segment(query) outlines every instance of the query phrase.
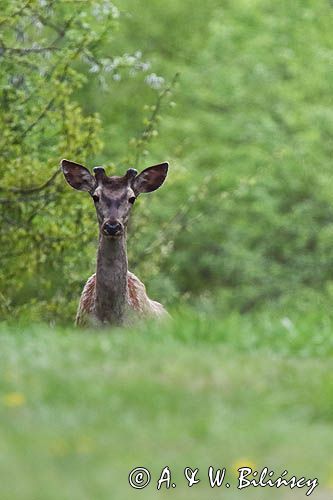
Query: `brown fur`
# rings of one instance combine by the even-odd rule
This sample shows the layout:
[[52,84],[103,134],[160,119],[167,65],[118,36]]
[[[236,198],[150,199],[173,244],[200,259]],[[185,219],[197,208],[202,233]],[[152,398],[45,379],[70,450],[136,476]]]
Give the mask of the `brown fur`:
[[[161,304],[152,300],[147,296],[144,284],[132,273],[128,270],[127,277],[127,285],[128,289],[127,298],[127,304],[129,309],[137,315],[142,316],[163,316],[168,314]],[[90,323],[94,324],[97,320],[94,309],[95,309],[95,298],[96,274],[94,273],[87,281],[84,287],[80,300],[76,318],[76,324],[79,326],[86,326]]]

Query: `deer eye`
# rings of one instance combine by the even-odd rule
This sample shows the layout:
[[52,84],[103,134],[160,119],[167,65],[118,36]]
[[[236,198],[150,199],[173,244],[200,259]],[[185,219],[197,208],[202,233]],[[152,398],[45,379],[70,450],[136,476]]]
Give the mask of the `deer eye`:
[[137,197],[134,196],[130,197],[128,201],[130,202],[128,203],[134,204],[134,203],[136,199],[136,198]]
[[99,196],[94,194],[93,196],[92,194],[92,197],[95,203],[99,202],[99,198],[100,200]]

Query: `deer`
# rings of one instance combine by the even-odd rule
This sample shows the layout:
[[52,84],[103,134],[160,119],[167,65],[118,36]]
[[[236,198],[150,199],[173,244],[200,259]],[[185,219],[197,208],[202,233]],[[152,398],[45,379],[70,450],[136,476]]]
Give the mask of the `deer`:
[[168,172],[168,163],[164,162],[147,168],[140,173],[134,168],[129,168],[123,176],[108,176],[104,168],[99,166],[93,168],[93,173],[86,167],[78,163],[63,159],[61,163],[61,169],[68,184],[76,190],[87,192],[93,201],[96,210],[99,232],[96,267],[96,271],[87,281],[83,289],[79,303],[75,322],[76,326],[101,326],[105,325],[122,326],[133,323],[138,317],[164,317],[168,316],[166,309],[160,303],[150,299],[147,295],[145,286],[135,275],[128,270],[127,249],[127,226],[131,210],[138,196],[143,193],[150,193],[161,187],[165,180]]

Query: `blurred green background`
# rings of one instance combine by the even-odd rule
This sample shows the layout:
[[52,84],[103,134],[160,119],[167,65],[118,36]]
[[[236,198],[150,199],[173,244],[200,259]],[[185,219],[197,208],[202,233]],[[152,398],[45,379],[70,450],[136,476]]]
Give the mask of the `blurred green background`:
[[[1,314],[34,314],[36,319],[68,321],[73,317],[81,288],[94,266],[97,232],[94,209],[87,196],[71,191],[59,175],[47,188],[29,193],[28,188],[41,186],[52,176],[63,156],[90,166],[102,164],[120,175],[130,165],[140,169],[163,160],[170,161],[170,173],[164,190],[142,199],[136,208],[129,234],[129,266],[147,284],[150,294],[170,306],[183,301],[213,300],[220,309],[245,311],[279,305],[304,308],[315,301],[332,300],[332,265],[333,206],[332,183],[332,70],[333,38],[331,34],[332,9],[329,1],[303,2],[208,1],[203,4],[173,1],[164,6],[156,0],[145,4],[127,0],[116,7],[109,2],[34,2],[21,11],[17,2],[16,16],[3,17],[1,60],[2,97],[1,130]],[[7,13],[15,12],[15,2],[3,2]]]
[[[0,315],[2,422],[1,479],[5,498],[114,498],[139,496],[128,489],[126,471],[144,462],[156,468],[210,465],[232,466],[240,460],[319,478],[322,486],[313,494],[324,499],[332,498],[333,473],[332,450],[333,392],[332,364],[333,336],[333,182],[332,177],[333,123],[333,3],[328,0],[303,0],[271,2],[267,0],[141,1],[2,0],[0,16]],[[109,173],[122,174],[129,166],[141,169],[166,159],[171,164],[167,181],[160,191],[139,199],[134,209],[128,236],[129,268],[146,284],[149,295],[165,304],[175,319],[168,325],[138,327],[138,332],[76,332],[71,328],[81,289],[94,270],[98,227],[90,198],[67,187],[57,167],[63,156],[88,166],[104,165]],[[250,498],[298,498],[306,493],[257,490],[241,494]],[[165,496],[202,498],[202,494],[219,495],[201,487],[167,492]],[[22,477],[21,486],[12,484],[16,475]],[[228,498],[237,498],[237,491],[228,492]]]

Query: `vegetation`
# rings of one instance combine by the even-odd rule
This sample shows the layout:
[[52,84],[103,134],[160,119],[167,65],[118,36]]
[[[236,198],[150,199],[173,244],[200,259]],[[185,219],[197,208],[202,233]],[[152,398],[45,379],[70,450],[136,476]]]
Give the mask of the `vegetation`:
[[[162,468],[168,465],[173,473],[172,479],[177,485],[175,491],[158,492],[179,499],[190,496],[194,498],[221,498],[226,489],[210,489],[207,483],[207,466],[226,467],[231,486],[227,498],[271,499],[300,499],[305,497],[305,490],[248,489],[241,492],[237,490],[237,467],[247,465],[259,468],[269,467],[279,475],[285,470],[309,478],[318,477],[319,486],[313,494],[314,498],[332,499],[332,390],[332,317],[323,319],[320,314],[305,318],[300,315],[287,319],[261,314],[254,317],[235,314],[219,321],[184,311],[168,325],[144,325],[136,331],[82,332],[71,329],[53,330],[40,326],[1,328],[0,335],[1,424],[0,437],[2,445],[1,480],[2,498],[45,500],[64,498],[137,498],[140,492],[129,487],[128,474],[134,467],[145,466],[151,470],[152,483],[140,493],[146,498],[157,498],[156,484]],[[200,468],[200,484],[188,489],[183,474],[185,466]]]
[[[146,73],[150,65],[142,60],[141,53],[112,55],[102,46],[115,32],[119,10],[109,2],[42,2],[34,0],[25,2],[7,2],[1,19],[2,29],[0,41],[2,104],[1,127],[4,132],[0,140],[1,169],[0,174],[1,186],[0,211],[1,237],[0,310],[3,315],[17,316],[27,315],[31,318],[48,320],[61,319],[67,321],[73,317],[78,295],[84,280],[84,275],[95,252],[96,222],[90,211],[89,199],[78,201],[59,176],[59,162],[62,156],[90,164],[102,147],[100,121],[97,111],[85,112],[75,99],[75,94],[88,79],[93,80],[96,73],[98,83],[106,88],[110,79],[118,79],[125,71],[133,76],[141,72]],[[146,123],[141,139],[134,139],[135,155],[139,159],[141,149],[154,133],[156,118],[154,112]],[[167,96],[169,86],[158,89],[156,100],[159,107]],[[156,79],[148,76],[148,83],[156,87]]]
[[[26,2],[7,2],[2,14],[1,53],[2,112],[1,167],[1,310],[3,315],[33,314],[36,319],[66,321],[73,317],[77,297],[84,281],[93,269],[97,229],[90,200],[75,196],[56,174],[60,158],[64,156],[89,165],[104,164],[112,171],[121,172],[130,165],[141,168],[167,158],[171,163],[170,175],[164,191],[138,204],[130,233],[130,266],[147,284],[151,293],[170,305],[183,301],[195,302],[208,295],[228,312],[230,308],[244,311],[278,304],[304,307],[314,296],[332,298],[332,197],[331,152],[332,120],[330,108],[332,79],[329,63],[333,48],[331,32],[332,8],[327,1],[294,2],[287,14],[285,3],[208,1],[199,6],[191,0],[181,3],[174,1],[164,6],[154,0],[143,10],[133,0],[125,0],[118,8],[108,1],[78,2]],[[41,187],[50,181],[45,189],[29,191],[30,187]]]
[[[0,330],[0,459],[1,499],[28,500],[70,498],[137,498],[140,493],[130,489],[126,479],[133,466],[148,466],[153,472],[152,484],[143,492],[145,498],[155,498],[157,474],[167,464],[175,471],[176,490],[165,493],[177,498],[221,497],[222,491],[209,489],[204,480],[188,493],[182,473],[184,467],[226,466],[234,486],[236,464],[251,464],[320,479],[317,498],[332,499],[332,353],[333,248],[332,101],[333,10],[331,1],[207,0],[201,4],[192,0],[138,1],[2,0],[0,16]],[[109,173],[122,173],[130,166],[140,169],[168,159],[171,168],[163,190],[137,200],[129,230],[129,268],[145,282],[150,296],[164,302],[174,319],[162,325],[140,324],[131,330],[77,331],[72,326],[79,295],[86,278],[94,271],[97,229],[92,200],[69,189],[58,170],[63,156],[89,166],[104,165]],[[304,492],[257,489],[243,493],[248,498],[304,498]],[[228,498],[239,498],[236,488],[229,489]]]
[[[150,222],[137,235],[131,236],[135,265],[159,296],[192,299],[197,296],[211,294],[227,314],[230,307],[243,311],[279,304],[283,307],[308,307],[314,296],[326,295],[330,301],[332,281],[332,131],[332,74],[330,68],[333,46],[331,31],[333,9],[328,1],[295,1],[291,7],[286,2],[208,1],[199,6],[194,1],[170,2],[164,9],[157,0],[150,2],[149,9],[140,9],[133,0],[125,3],[132,16],[122,25],[120,45],[131,42],[130,47],[140,46],[158,72],[169,78],[176,71],[180,72],[179,88],[175,96],[176,107],[162,116],[161,137],[152,144],[152,161],[165,156],[172,162],[169,183],[156,199],[152,197]],[[123,124],[119,137],[124,137],[138,125],[121,112],[129,107],[130,116],[138,116],[145,94],[137,82],[128,82],[131,95],[141,95],[141,100],[128,102],[125,85],[121,89],[120,107],[102,107],[103,96],[90,93],[91,102],[103,109],[104,133],[112,139],[105,151],[105,158],[111,158],[127,147],[113,134],[115,122]],[[158,277],[153,279],[140,261],[141,256],[155,257],[156,232],[151,229],[157,216],[158,225],[163,219],[163,233],[159,237],[161,247]],[[118,122],[119,113],[124,117]]]

